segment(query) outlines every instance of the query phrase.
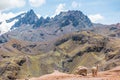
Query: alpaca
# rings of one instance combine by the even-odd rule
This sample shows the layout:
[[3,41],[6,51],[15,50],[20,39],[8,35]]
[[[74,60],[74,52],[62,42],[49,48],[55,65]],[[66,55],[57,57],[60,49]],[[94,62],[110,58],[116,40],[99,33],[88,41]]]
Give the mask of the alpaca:
[[97,76],[98,70],[98,66],[100,65],[98,65],[95,67],[96,66],[92,67],[92,76],[95,77]]
[[80,66],[75,70],[75,74],[78,74],[83,76],[87,76],[87,68],[82,66]]

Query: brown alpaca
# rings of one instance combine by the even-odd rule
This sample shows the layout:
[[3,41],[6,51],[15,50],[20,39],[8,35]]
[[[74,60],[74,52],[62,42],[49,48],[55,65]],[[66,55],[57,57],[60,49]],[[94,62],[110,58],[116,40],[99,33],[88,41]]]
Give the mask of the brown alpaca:
[[82,66],[80,66],[75,70],[75,74],[82,75],[83,76],[87,76],[87,68]]
[[98,64],[96,67],[92,67],[92,76],[95,77],[97,76],[98,70]]

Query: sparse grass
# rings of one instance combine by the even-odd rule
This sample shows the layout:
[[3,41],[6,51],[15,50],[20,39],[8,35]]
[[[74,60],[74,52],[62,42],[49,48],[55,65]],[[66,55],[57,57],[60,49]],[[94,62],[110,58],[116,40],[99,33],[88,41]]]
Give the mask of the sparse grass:
[[[28,48],[30,49],[32,54],[29,54],[24,51],[20,51],[15,48],[14,49],[11,45],[14,43],[20,44],[23,47],[27,46],[32,43],[21,41],[19,41],[13,40],[4,44],[0,50],[1,53],[0,54],[6,56],[10,56],[10,58],[3,58],[0,64],[2,66],[4,66],[4,63],[9,62],[9,61],[13,63],[14,63],[14,60],[19,59],[20,59],[20,56],[25,56],[27,60],[26,61],[22,66],[18,66],[20,67],[20,70],[18,72],[17,78],[21,78],[34,77],[32,76],[36,77],[53,72],[54,69],[57,69],[64,72],[73,73],[78,66],[84,66],[89,67],[89,68],[98,63],[103,63],[104,65],[107,63],[105,57],[106,59],[106,55],[111,54],[115,54],[115,55],[119,54],[120,50],[120,45],[118,45],[120,42],[120,40],[118,39],[113,39],[106,41],[107,39],[106,37],[99,35],[93,33],[88,31],[82,31],[84,32],[79,32],[68,35],[66,35],[62,38],[61,39],[67,38],[67,40],[60,44],[56,46],[56,51],[52,50],[46,53],[38,51],[36,51],[40,49],[39,46],[36,47],[32,49],[33,48]],[[107,53],[105,53],[105,52],[106,49],[111,49],[114,50]],[[94,50],[100,47],[103,47],[103,49],[99,51],[100,50]],[[88,50],[88,48],[91,48],[91,50]],[[101,44],[104,43],[105,45]],[[40,43],[35,43],[38,44]],[[35,55],[34,53],[35,51]],[[58,41],[59,43],[59,40]]]

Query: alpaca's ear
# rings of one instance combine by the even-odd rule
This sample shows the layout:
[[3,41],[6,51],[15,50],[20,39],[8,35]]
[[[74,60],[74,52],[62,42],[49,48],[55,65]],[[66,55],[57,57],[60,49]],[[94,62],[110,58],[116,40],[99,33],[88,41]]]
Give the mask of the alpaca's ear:
[[98,66],[100,66],[100,64],[95,65]]
[[99,63],[98,66],[101,66]]

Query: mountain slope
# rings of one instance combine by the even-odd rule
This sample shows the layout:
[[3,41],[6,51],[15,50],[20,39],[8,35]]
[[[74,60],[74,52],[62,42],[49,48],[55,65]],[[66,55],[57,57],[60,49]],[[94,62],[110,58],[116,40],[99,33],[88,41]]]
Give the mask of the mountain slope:
[[[12,39],[6,43],[2,44],[0,50],[1,51],[0,56],[1,63],[0,70],[2,70],[6,67],[10,69],[5,69],[5,72],[1,73],[1,75],[5,75],[0,77],[3,78],[7,78],[6,76],[10,76],[14,78],[20,78],[35,77],[46,74],[51,73],[56,69],[62,72],[70,73],[74,73],[75,69],[79,66],[85,66],[90,68],[94,65],[98,64],[98,63],[102,65],[101,67],[100,65],[100,70],[107,70],[112,68],[118,65],[120,65],[119,62],[119,53],[120,49],[118,44],[120,43],[119,40],[119,39],[110,38],[100,35],[94,33],[89,31],[84,31],[80,32],[77,32],[69,34],[59,38],[55,41],[45,43],[29,42],[27,40],[27,42],[20,40]],[[50,45],[47,45],[51,43],[54,44],[53,47]],[[52,48],[45,52],[50,46],[52,47]],[[14,67],[16,69],[14,69],[10,67]],[[16,73],[17,73],[17,75],[13,75]],[[9,63],[7,66],[6,63]]]
[[[31,10],[26,13],[25,13],[24,17],[20,18],[11,28],[11,31],[2,35],[3,36],[8,35],[9,35],[9,37],[17,39],[29,41],[36,42],[40,41],[41,42],[51,41],[57,38],[58,37],[62,36],[62,35],[77,31],[79,31],[83,29],[88,29],[92,27],[92,24],[88,17],[85,15],[80,11],[74,11],[74,10],[72,11],[62,12],[58,15],[57,15],[53,18],[48,17],[46,18],[41,17],[39,20],[33,10]],[[3,42],[5,41],[2,41],[2,37],[1,38],[1,42]]]
[[99,34],[106,36],[117,38],[120,38],[120,23],[116,23],[118,24],[105,25],[101,24],[93,24],[94,26],[92,30],[91,28],[91,31],[96,33]]

